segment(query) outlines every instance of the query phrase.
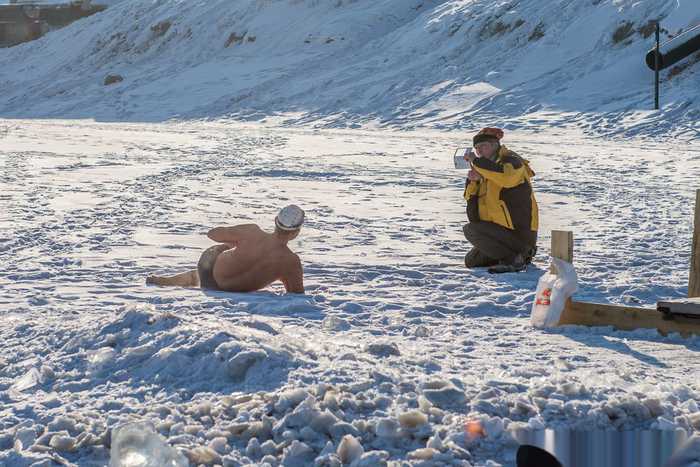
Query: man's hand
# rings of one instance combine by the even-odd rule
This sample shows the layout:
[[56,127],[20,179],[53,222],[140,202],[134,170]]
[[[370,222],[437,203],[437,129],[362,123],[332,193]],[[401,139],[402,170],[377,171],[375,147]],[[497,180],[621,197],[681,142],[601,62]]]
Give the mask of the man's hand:
[[464,155],[465,160],[466,160],[471,163],[472,162],[476,159],[477,155],[476,154],[472,149],[468,149],[465,153],[465,157]]
[[476,170],[472,169],[468,172],[467,178],[471,181],[478,181],[482,180],[482,177]]

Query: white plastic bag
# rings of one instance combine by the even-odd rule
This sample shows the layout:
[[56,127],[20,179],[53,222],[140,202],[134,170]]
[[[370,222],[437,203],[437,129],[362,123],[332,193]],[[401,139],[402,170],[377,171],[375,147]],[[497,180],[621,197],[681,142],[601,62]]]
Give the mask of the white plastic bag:
[[558,258],[553,257],[550,272],[545,273],[539,280],[531,313],[531,324],[536,327],[540,328],[555,327],[558,323],[567,299],[573,295],[577,289],[577,276],[574,268],[572,264]]

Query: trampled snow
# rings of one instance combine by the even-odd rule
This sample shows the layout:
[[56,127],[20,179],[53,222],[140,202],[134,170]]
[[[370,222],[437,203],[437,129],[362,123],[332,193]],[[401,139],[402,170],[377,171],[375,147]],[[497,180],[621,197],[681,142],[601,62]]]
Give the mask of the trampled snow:
[[[686,296],[693,207],[700,171],[697,94],[698,64],[662,76],[662,111],[650,111],[653,74],[644,66],[649,20],[661,16],[666,38],[700,21],[700,8],[695,0],[555,2],[431,1],[223,1],[125,0],[39,40],[0,51],[0,259],[0,466],[109,465],[118,427],[133,427],[155,451],[171,446],[193,465],[445,465],[514,465],[516,429],[651,429],[700,431],[700,338],[569,326],[548,330],[532,329],[529,314],[537,281],[547,268],[551,229],[574,230],[579,299],[654,307],[656,300]],[[505,143],[531,161],[541,214],[540,252],[528,272],[501,277],[463,268],[464,173],[452,168],[452,155],[483,123],[506,127]],[[276,210],[292,202],[308,211],[303,233],[291,246],[303,258],[307,295],[283,295],[281,285],[251,295],[145,286],[145,276],[190,270],[210,241],[203,235],[210,227],[251,221],[271,230]],[[105,87],[104,76],[121,74],[125,80]]]
[[[693,432],[700,428],[698,338],[664,337],[651,330],[620,332],[607,328],[565,327],[543,332],[529,326],[529,313],[537,280],[548,265],[549,230],[573,229],[581,299],[653,306],[657,299],[683,296],[687,290],[692,203],[700,169],[700,149],[692,145],[635,138],[622,143],[590,138],[569,129],[548,133],[506,132],[507,143],[531,160],[542,216],[540,253],[528,272],[501,277],[463,269],[463,172],[451,168],[452,148],[467,143],[469,135],[456,133],[299,129],[227,122],[185,122],[161,124],[111,124],[80,121],[6,121],[3,141],[2,256],[5,269],[0,275],[2,362],[0,373],[0,462],[22,466],[52,458],[78,465],[105,465],[109,460],[111,429],[132,422],[146,422],[194,464],[338,465],[339,458],[370,466],[395,461],[452,465],[512,465],[516,444],[511,432],[518,428],[679,428]],[[212,226],[254,221],[271,230],[277,208],[292,201],[307,209],[307,224],[293,247],[304,260],[307,295],[283,295],[280,285],[252,295],[145,286],[145,275],[191,269],[209,242],[203,234]],[[470,439],[467,422],[478,425],[478,436]]]

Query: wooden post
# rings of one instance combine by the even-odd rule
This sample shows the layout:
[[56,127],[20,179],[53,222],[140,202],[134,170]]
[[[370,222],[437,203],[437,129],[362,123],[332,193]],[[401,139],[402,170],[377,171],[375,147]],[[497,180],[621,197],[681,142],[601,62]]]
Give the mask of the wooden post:
[[688,293],[689,298],[700,297],[700,190],[696,190],[696,199],[694,215],[694,229],[691,254],[691,258]]
[[573,263],[573,232],[569,231],[563,231],[553,230],[551,233],[551,256],[558,258],[570,263]]

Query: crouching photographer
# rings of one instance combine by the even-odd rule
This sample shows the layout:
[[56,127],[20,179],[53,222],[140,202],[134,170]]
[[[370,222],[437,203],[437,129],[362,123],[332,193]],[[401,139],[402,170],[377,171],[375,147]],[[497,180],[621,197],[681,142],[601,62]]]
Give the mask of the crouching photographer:
[[465,237],[474,246],[465,257],[466,268],[489,267],[491,273],[515,272],[524,270],[535,254],[538,228],[538,209],[530,179],[535,175],[528,162],[502,144],[503,130],[496,128],[483,128],[473,138],[474,151],[466,151],[464,158],[472,165],[467,177],[464,194],[467,204],[467,214],[469,222],[463,229]]

